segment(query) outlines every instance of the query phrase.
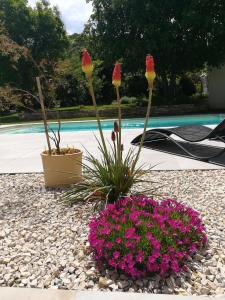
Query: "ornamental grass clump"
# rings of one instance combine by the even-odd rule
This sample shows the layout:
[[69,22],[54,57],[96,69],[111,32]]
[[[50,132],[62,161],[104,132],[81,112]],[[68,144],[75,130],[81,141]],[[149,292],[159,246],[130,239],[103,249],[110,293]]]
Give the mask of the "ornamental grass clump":
[[197,250],[205,245],[207,241],[204,224],[203,225],[198,212],[172,199],[169,199],[158,202],[145,196],[128,196],[118,200],[115,204],[110,204],[91,221],[90,226],[89,242],[94,254],[96,260],[100,266],[103,265],[124,273],[134,278],[138,278],[153,274],[158,273],[162,276],[172,272],[177,273],[185,269],[185,264],[188,258],[194,254]]
[[[145,76],[148,82],[148,91],[149,95],[144,128],[141,141],[137,153],[132,149],[124,149],[122,138],[122,117],[120,91],[121,81],[121,65],[117,62],[114,67],[112,75],[112,83],[115,89],[118,117],[114,124],[114,128],[111,134],[111,143],[108,142],[103,131],[99,112],[95,96],[92,79],[94,68],[91,57],[88,51],[84,48],[82,59],[82,69],[85,74],[90,94],[95,111],[100,137],[97,141],[100,156],[96,158],[96,153],[90,153],[87,149],[86,163],[83,163],[83,175],[84,181],[76,185],[67,193],[66,198],[68,202],[72,203],[78,200],[95,199],[99,199],[101,203],[114,203],[117,199],[130,193],[134,185],[146,181],[143,176],[149,173],[149,169],[145,170],[138,163],[141,151],[144,141],[150,113],[151,108],[153,83],[156,75],[154,69],[154,61],[152,55],[147,55],[146,60],[146,71]],[[139,194],[145,191],[138,191]]]

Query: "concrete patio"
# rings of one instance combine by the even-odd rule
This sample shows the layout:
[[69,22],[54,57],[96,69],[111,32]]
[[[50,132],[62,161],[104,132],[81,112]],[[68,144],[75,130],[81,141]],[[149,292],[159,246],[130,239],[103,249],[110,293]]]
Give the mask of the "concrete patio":
[[[42,167],[40,154],[46,147],[45,137],[44,134],[37,133],[33,134],[0,134],[0,173],[19,173],[42,172]],[[196,169],[219,169],[222,167],[215,165],[164,153],[143,148],[140,159],[140,164],[144,164],[146,167],[153,166],[153,170],[173,170]],[[98,155],[97,143],[94,135],[99,133],[96,131],[83,131],[79,132],[62,132],[62,146],[73,146],[84,150],[84,146],[90,153]],[[131,130],[123,130],[124,148],[126,152],[131,147],[130,143],[132,139],[142,132],[142,129],[133,129]],[[110,139],[111,131],[105,131],[106,138]],[[221,146],[221,143],[209,141],[210,145],[217,145]],[[137,147],[133,147],[133,150],[136,151]],[[204,145],[208,142],[204,141]]]

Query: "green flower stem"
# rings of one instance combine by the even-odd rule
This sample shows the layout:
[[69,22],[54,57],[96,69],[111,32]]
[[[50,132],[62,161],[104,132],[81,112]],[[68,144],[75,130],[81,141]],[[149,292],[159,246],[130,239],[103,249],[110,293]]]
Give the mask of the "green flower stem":
[[119,136],[117,131],[116,134],[116,146],[115,157],[115,161],[118,162],[119,156],[119,151],[118,153],[119,149]]
[[135,159],[133,163],[131,172],[133,172],[135,168],[137,163],[140,156],[141,150],[142,149],[146,134],[147,127],[150,114],[152,102],[152,92],[153,86],[150,82],[148,87],[149,93],[149,97],[147,110],[146,115],[144,128],[141,140],[137,154]]
[[116,88],[117,102],[118,108],[118,112],[119,128],[119,133],[118,150],[118,156],[120,162],[122,158],[121,151],[122,153],[121,149],[122,135],[122,120],[121,103],[119,89],[118,85]]
[[94,91],[92,80],[90,77],[88,80],[89,86],[89,90],[92,100],[95,111],[97,122],[100,134],[101,139],[105,154],[106,159],[109,164],[108,151],[106,145],[106,144],[102,128],[100,119],[99,112],[98,110],[96,101]]
[[113,142],[114,156],[115,162],[116,164],[116,144],[114,140]]

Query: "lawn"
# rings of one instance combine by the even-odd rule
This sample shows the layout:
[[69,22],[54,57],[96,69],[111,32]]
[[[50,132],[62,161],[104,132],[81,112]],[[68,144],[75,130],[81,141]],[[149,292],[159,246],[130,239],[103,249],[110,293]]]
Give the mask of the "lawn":
[[[81,105],[79,106],[63,107],[51,109],[51,111],[69,111],[89,110],[94,110],[93,105]],[[98,105],[98,109],[100,110],[104,110],[115,109],[117,108],[117,104],[115,103],[111,103],[113,104],[105,105]],[[121,104],[121,107],[124,108],[130,107],[133,105],[129,104]]]

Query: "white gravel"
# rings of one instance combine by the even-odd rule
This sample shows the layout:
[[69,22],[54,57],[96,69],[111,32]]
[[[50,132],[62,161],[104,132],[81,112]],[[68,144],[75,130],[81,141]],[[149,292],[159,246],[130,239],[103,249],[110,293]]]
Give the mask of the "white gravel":
[[87,240],[88,232],[88,223],[93,214],[93,204],[83,202],[70,207],[66,206],[59,201],[61,191],[45,190],[43,183],[43,174],[0,175],[0,286],[51,288],[89,290],[104,290],[191,295],[213,295],[225,294],[225,170],[212,170],[208,171],[153,171],[149,177],[156,182],[153,186],[163,185],[156,192],[176,198],[200,212],[208,231],[209,245],[207,250],[195,256],[194,260],[189,262],[189,273],[177,275],[162,279],[158,276],[146,279],[133,281],[125,276],[107,270],[100,274],[96,269],[90,253]]

